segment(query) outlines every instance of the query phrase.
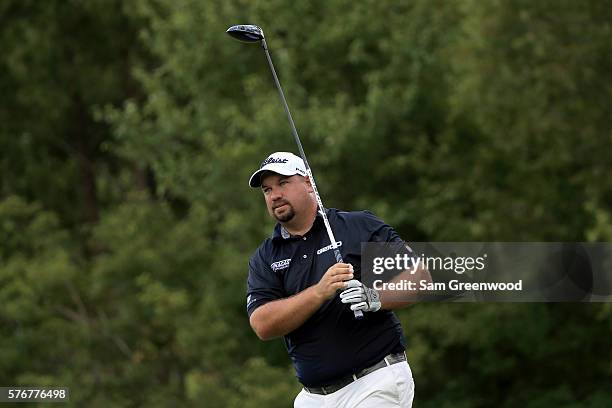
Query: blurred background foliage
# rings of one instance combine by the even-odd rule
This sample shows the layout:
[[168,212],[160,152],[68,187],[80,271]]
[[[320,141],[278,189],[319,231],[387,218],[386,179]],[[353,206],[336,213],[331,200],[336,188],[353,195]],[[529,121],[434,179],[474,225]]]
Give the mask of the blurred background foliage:
[[[0,385],[65,385],[71,388],[71,405],[96,407],[175,406],[237,407],[290,406],[299,389],[281,341],[260,342],[248,326],[244,296],[248,257],[273,226],[258,192],[248,189],[247,178],[269,152],[296,149],[260,47],[236,43],[223,33],[228,26],[249,21],[262,26],[326,205],[349,210],[370,209],[396,228],[406,240],[612,241],[612,128],[609,117],[612,100],[612,3],[608,0],[497,0],[325,1],[67,0],[6,0],[0,3],[0,90],[3,97],[0,112]],[[405,328],[417,390],[414,407],[608,407],[612,402],[612,307],[604,304],[423,304],[397,312]]]

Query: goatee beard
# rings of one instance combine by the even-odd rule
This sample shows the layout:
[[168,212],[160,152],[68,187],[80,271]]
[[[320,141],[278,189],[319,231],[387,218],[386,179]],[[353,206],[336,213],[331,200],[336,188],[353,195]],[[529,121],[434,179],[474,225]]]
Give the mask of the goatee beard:
[[287,222],[293,219],[295,215],[295,213],[293,209],[290,205],[288,205],[289,209],[280,215],[277,215],[276,212],[273,212],[275,219],[280,222]]

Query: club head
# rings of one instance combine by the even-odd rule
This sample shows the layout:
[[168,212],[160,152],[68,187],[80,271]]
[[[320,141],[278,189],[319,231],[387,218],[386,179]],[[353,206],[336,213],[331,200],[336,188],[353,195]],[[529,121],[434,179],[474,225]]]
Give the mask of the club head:
[[250,43],[258,42],[264,39],[264,35],[263,30],[259,27],[255,25],[236,25],[231,27],[226,30],[227,34],[240,41]]

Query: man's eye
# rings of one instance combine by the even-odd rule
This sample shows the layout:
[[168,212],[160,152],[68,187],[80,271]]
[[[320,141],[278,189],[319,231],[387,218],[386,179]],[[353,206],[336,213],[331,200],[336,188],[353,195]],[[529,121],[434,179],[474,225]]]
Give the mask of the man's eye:
[[288,182],[284,180],[279,183],[281,186],[287,183]]
[[269,193],[271,189],[269,188],[265,188],[264,190],[263,188],[263,193],[266,194],[268,194]]

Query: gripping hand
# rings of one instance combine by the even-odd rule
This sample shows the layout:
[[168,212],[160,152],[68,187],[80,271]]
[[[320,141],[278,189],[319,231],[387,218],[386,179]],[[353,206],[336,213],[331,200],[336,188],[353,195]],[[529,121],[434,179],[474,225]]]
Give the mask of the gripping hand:
[[351,311],[360,310],[366,312],[377,312],[381,307],[381,305],[379,293],[375,290],[367,287],[357,280],[352,280],[346,282],[347,288],[340,293],[341,303],[350,304]]

